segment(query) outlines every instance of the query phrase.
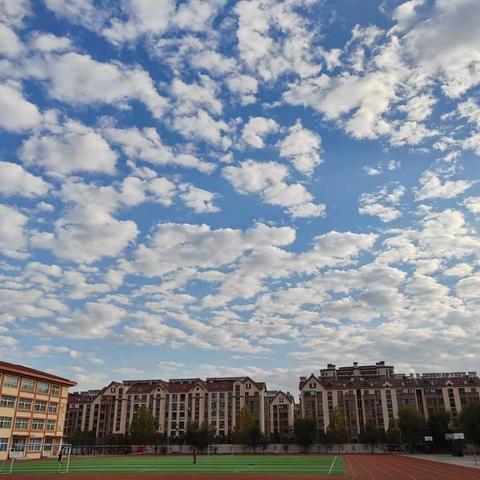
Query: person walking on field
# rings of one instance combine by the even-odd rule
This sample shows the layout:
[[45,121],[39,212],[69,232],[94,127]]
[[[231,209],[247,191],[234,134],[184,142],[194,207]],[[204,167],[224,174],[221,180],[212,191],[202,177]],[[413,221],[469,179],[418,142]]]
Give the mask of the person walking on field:
[[193,456],[193,463],[195,466],[197,459],[197,452],[196,448],[193,448],[192,454]]

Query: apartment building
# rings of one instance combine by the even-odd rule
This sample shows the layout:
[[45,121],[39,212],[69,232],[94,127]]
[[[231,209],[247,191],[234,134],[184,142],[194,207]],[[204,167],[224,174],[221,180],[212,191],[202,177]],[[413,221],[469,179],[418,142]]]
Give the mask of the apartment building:
[[247,405],[253,413],[256,423],[264,434],[269,431],[270,408],[279,409],[275,406],[278,399],[271,405],[268,397],[265,383],[255,381],[248,377],[217,377],[204,380],[199,378],[187,378],[171,379],[167,382],[161,379],[143,380],[126,380],[122,382],[113,382],[101,390],[74,393],[69,396],[65,435],[71,435],[76,431],[90,431],[98,438],[106,438],[127,433],[136,412],[143,406],[151,412],[157,423],[159,437],[174,438],[184,434],[189,423],[201,424],[205,421],[214,428],[217,438],[227,438],[235,429],[237,419],[243,406]]
[[270,438],[274,441],[286,441],[293,432],[295,416],[295,404],[294,397],[289,392],[285,393],[281,391],[268,391],[267,394],[269,405],[268,411],[269,413],[269,417],[268,421]]
[[427,419],[435,412],[446,411],[455,417],[468,402],[480,400],[480,380],[475,372],[426,373],[414,375],[395,374],[393,366],[386,366],[384,361],[371,365],[359,366],[357,362],[350,367],[340,367],[330,364],[320,371],[320,376],[300,377],[300,411],[303,418],[314,418],[319,429],[327,431],[332,413],[336,407],[345,419],[349,441],[356,441],[366,425],[370,423],[387,431],[391,420],[398,417],[399,409],[407,405],[413,406]]
[[7,459],[12,449],[19,455],[28,458],[37,458],[56,455],[62,442],[67,405],[68,388],[77,384],[70,380],[30,368],[0,361],[0,460]]

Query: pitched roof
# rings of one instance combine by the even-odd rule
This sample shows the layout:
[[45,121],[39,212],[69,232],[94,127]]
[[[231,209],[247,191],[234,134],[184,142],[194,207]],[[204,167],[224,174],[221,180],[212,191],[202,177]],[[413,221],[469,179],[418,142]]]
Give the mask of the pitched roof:
[[8,363],[9,362],[0,361],[0,370],[9,373],[16,374],[22,376],[30,377],[67,386],[75,386],[76,382],[45,372],[28,367],[20,365]]
[[137,384],[133,384],[127,391],[127,395],[136,394],[144,394],[149,393],[153,391],[158,387],[154,384],[150,384],[138,383]]

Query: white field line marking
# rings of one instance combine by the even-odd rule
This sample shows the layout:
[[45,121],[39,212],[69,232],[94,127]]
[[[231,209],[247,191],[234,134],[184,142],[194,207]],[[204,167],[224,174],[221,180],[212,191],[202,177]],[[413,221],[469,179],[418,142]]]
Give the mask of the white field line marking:
[[335,463],[337,459],[337,456],[335,456],[333,461],[330,467],[329,474],[330,475],[333,469]]

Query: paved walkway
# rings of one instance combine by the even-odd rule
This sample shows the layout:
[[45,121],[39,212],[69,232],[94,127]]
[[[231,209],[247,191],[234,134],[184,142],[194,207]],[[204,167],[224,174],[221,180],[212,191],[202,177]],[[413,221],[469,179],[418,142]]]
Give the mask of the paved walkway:
[[477,457],[477,465],[475,465],[475,461],[473,455],[466,455],[462,457],[456,457],[451,455],[431,454],[410,454],[404,456],[437,462],[446,463],[451,464],[480,469],[480,457]]

